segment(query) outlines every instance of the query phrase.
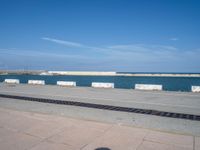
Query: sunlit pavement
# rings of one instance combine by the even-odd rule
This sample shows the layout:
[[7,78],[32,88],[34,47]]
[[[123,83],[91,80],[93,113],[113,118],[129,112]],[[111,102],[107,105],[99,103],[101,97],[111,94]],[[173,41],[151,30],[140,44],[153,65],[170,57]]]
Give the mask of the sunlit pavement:
[[71,118],[54,115],[31,112],[22,111],[11,109],[4,108],[0,107],[0,149],[3,150],[55,150],[61,149],[66,150],[94,150],[99,148],[101,150],[159,150],[200,150],[200,137],[171,133],[156,131],[142,128],[138,128],[129,126],[125,126],[118,124],[111,124],[105,123]]

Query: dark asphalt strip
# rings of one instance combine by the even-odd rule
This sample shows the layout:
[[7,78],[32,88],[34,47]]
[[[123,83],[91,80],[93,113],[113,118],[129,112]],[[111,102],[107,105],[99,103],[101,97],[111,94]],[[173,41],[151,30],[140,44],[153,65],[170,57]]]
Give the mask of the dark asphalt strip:
[[0,94],[0,97],[5,98],[10,98],[19,100],[32,101],[40,102],[45,103],[49,103],[63,105],[69,105],[82,107],[93,108],[97,109],[108,110],[117,111],[134,113],[152,115],[166,117],[182,119],[194,120],[195,121],[200,121],[200,117],[199,115],[187,114],[177,113],[160,111],[156,110],[144,109],[128,107],[115,106],[109,105],[97,104],[80,102],[72,101],[68,101],[56,99],[34,98],[36,97],[33,97],[21,96],[2,94]]

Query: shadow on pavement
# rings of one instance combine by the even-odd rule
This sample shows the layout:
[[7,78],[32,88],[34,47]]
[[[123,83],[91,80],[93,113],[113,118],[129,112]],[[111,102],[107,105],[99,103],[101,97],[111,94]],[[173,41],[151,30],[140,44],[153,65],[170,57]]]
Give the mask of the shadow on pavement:
[[97,148],[94,150],[112,150],[110,148],[104,147],[99,147],[101,148]]

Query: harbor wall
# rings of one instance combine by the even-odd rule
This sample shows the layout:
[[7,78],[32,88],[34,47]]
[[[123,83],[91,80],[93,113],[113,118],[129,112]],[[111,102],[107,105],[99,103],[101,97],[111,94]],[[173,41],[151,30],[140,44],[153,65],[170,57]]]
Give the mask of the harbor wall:
[[54,71],[36,70],[0,70],[0,74],[4,75],[7,74],[22,74],[39,75],[72,75],[95,76],[136,76],[153,77],[200,77],[200,73],[125,73],[121,72],[107,71]]
[[92,75],[99,76],[112,76],[116,75],[116,72],[97,72],[83,71],[48,71],[48,74],[55,75],[83,75],[94,76]]

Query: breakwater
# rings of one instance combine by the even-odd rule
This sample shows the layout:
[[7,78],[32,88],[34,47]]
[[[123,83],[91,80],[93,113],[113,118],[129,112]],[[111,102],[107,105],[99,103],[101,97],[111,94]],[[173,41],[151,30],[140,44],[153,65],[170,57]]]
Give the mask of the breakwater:
[[142,76],[149,77],[200,77],[200,73],[165,73],[159,72],[161,73],[151,72],[153,73],[147,72],[149,73],[141,72],[120,72],[96,71],[53,71],[35,70],[0,70],[0,75],[7,75],[11,74],[16,75],[55,75],[67,75],[87,76],[127,76],[144,77]]

